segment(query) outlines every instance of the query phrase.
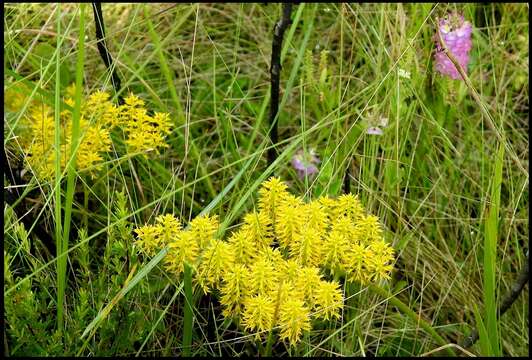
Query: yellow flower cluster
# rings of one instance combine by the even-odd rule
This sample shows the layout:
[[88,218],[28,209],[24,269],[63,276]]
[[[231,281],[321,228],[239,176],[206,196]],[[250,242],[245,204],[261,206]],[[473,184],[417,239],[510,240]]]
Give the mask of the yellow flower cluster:
[[166,269],[179,276],[183,270],[185,261],[194,271],[194,283],[206,292],[219,290],[224,317],[239,316],[243,326],[260,337],[274,328],[280,328],[280,337],[293,345],[299,341],[303,333],[310,330],[312,318],[328,320],[340,317],[340,311],[343,305],[343,295],[338,282],[325,280],[327,275],[345,276],[347,280],[367,283],[389,278],[395,251],[384,241],[377,217],[365,214],[364,208],[354,195],[344,195],[336,199],[322,197],[308,203],[288,193],[286,185],[276,178],[272,178],[261,185],[259,192],[258,210],[246,215],[242,226],[225,241],[217,238],[218,217],[201,216],[190,222],[188,229],[182,231],[180,222],[171,215],[163,215],[156,218],[157,225],[146,225],[135,230],[138,236],[136,245],[149,256],[166,246],[170,249],[165,259]]
[[[78,171],[88,170],[92,176],[100,169],[104,154],[111,150],[111,131],[117,127],[123,130],[128,153],[142,153],[168,146],[163,138],[170,133],[171,125],[168,113],[156,113],[152,116],[148,115],[143,101],[136,96],[131,94],[125,98],[125,103],[118,106],[111,102],[109,94],[102,91],[97,91],[81,101],[80,140],[78,145],[76,165]],[[40,179],[49,180],[53,177],[55,166],[55,125],[53,109],[42,103],[33,101],[29,109],[25,122],[29,131],[22,135],[21,143],[26,154],[27,164]],[[60,115],[61,123],[61,167],[64,168],[70,156],[73,143],[72,134],[72,112],[68,110],[63,110]],[[10,95],[9,107],[13,110],[18,110],[26,99],[19,93]],[[74,87],[68,87],[64,101],[68,106],[74,107]]]

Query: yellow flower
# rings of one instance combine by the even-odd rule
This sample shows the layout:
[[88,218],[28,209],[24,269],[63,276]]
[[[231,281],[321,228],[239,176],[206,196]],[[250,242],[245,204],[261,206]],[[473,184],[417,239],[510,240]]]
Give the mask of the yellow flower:
[[370,251],[364,246],[360,244],[352,244],[349,252],[345,256],[344,268],[347,274],[347,280],[353,282],[358,282],[365,285],[370,281],[371,275],[366,267],[367,262],[369,257],[373,256],[372,252]]
[[283,261],[280,267],[281,280],[287,283],[292,283],[296,281],[300,277],[300,273],[302,269],[301,265],[294,259],[291,258]]
[[[269,331],[275,326],[280,326],[280,338],[294,345],[299,341],[303,333],[311,329],[311,316],[327,321],[339,318],[343,304],[343,293],[338,283],[324,280],[321,271],[328,269],[337,278],[344,275],[347,281],[354,281],[364,284],[390,278],[394,259],[394,249],[384,241],[378,218],[372,215],[364,216],[364,209],[356,196],[348,195],[333,199],[323,197],[309,203],[288,193],[285,185],[276,178],[271,178],[261,187],[258,212],[254,211],[245,215],[243,223],[239,230],[231,234],[228,243],[215,238],[218,227],[218,217],[199,217],[191,221],[188,231],[182,231],[178,220],[169,215],[157,217],[157,226],[137,229],[139,247],[150,250],[163,246],[166,241],[160,240],[167,234],[179,233],[177,236],[168,236],[169,252],[165,260],[168,270],[180,274],[185,262],[198,265],[194,280],[205,292],[219,288],[224,317],[241,317],[243,326],[260,338],[260,334]],[[137,110],[142,104],[133,96],[128,101]]]
[[232,234],[228,242],[235,257],[235,261],[244,264],[249,264],[253,260],[256,255],[256,248],[251,234],[247,231],[240,229],[240,230]]
[[199,249],[193,234],[189,231],[180,231],[178,235],[168,245],[168,252],[165,257],[164,260],[167,271],[174,273],[178,278],[184,270],[184,264],[186,263],[194,269],[197,258],[199,253]]
[[337,210],[340,214],[348,217],[352,222],[356,222],[364,216],[364,209],[357,196],[350,194],[345,194],[338,197],[337,202]]
[[339,288],[339,284],[334,282],[320,281],[314,294],[314,300],[315,306],[317,311],[316,316],[328,320],[333,317],[338,318],[340,317],[340,310],[343,305],[343,296],[342,292]]
[[[223,274],[234,262],[234,255],[229,244],[220,240],[211,240],[210,244],[206,248],[201,257],[201,261],[198,267],[197,281],[203,289],[206,294],[208,287],[215,288],[218,286],[222,278]],[[191,233],[193,238],[196,236],[192,231]]]
[[280,336],[282,340],[287,339],[292,346],[296,345],[304,331],[309,331],[311,327],[310,322],[310,315],[308,307],[306,307],[302,301],[298,299],[290,299],[284,302],[280,308],[280,317],[279,321],[281,329]]
[[308,229],[313,229],[318,236],[324,236],[327,230],[328,223],[327,214],[325,210],[321,204],[317,201],[313,201],[309,203],[302,206],[302,213],[304,220],[303,219],[304,226]]
[[148,151],[157,151],[161,147],[168,147],[163,138],[169,134],[172,124],[167,113],[156,113],[153,117],[148,115],[147,111],[144,107],[144,103],[141,99],[131,93],[125,99],[125,103],[118,108],[118,123],[123,126],[127,136],[126,142],[129,152],[134,153],[139,152],[144,153]]
[[161,245],[162,236],[163,230],[161,226],[157,225],[145,225],[144,227],[138,228],[134,230],[138,237],[135,243],[139,248],[149,256],[153,256],[159,249]]
[[250,275],[247,267],[241,264],[231,264],[223,274],[223,282],[220,288],[221,297],[219,302],[224,306],[223,315],[227,317],[240,314],[243,299],[250,293],[249,286]]
[[250,269],[251,278],[250,279],[250,288],[254,294],[268,294],[276,288],[278,277],[278,275],[274,267],[270,261],[263,256],[258,258],[251,264]]
[[322,260],[322,241],[319,232],[314,228],[304,228],[299,236],[298,235],[290,249],[290,256],[298,261],[302,266],[318,266]]
[[244,219],[244,223],[242,229],[249,235],[253,242],[257,245],[259,249],[264,249],[270,246],[273,240],[272,228],[272,224],[270,219],[266,213],[262,211],[257,212],[253,212],[245,215]]
[[213,240],[219,226],[218,216],[216,215],[213,216],[205,215],[194,218],[190,223],[189,226],[190,231],[196,236],[197,241],[200,248],[204,248],[211,243],[211,240]]
[[264,182],[259,190],[259,209],[265,212],[265,213],[271,220],[274,224],[276,222],[275,213],[276,209],[279,205],[282,200],[290,194],[286,191],[287,187],[280,179],[275,177],[271,177],[268,181]]
[[373,256],[368,258],[366,262],[368,271],[372,276],[373,281],[377,281],[383,279],[385,280],[390,279],[390,274],[393,268],[393,264],[392,263],[394,259],[393,248],[383,241],[376,241],[370,244],[369,249]]
[[315,267],[302,267],[300,271],[300,276],[295,280],[294,285],[294,289],[298,294],[299,298],[303,299],[310,307],[314,306],[314,294],[321,280],[321,276],[319,273],[319,268]]
[[156,218],[156,222],[162,227],[161,241],[163,245],[166,245],[173,241],[179,234],[182,229],[182,226],[178,219],[171,214],[164,214],[166,215],[161,215]]
[[303,201],[299,198],[294,197],[293,195],[289,195],[282,201],[280,203],[277,209],[276,214],[277,220],[275,229],[278,239],[279,245],[283,248],[289,248],[294,243],[295,239],[299,234],[300,230],[303,225],[302,210]]
[[363,244],[368,245],[373,241],[377,241],[382,239],[382,230],[377,217],[373,215],[369,215],[367,216],[361,217],[355,226],[355,230],[359,239]]
[[275,309],[274,303],[270,297],[266,295],[254,295],[256,296],[248,297],[244,302],[244,310],[242,314],[243,324],[245,328],[256,332],[256,339],[260,338],[261,332],[269,331],[272,329]]
[[332,274],[336,274],[341,271],[345,256],[348,252],[350,246],[349,241],[354,235],[354,227],[349,219],[345,217],[340,217],[333,225],[331,230],[324,240],[323,243],[323,251],[322,264],[325,265],[330,269]]

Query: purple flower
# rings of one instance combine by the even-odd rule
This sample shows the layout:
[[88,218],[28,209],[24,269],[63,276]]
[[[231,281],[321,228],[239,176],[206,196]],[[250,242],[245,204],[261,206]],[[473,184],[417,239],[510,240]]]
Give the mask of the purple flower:
[[313,149],[309,149],[311,150],[305,154],[303,150],[298,150],[291,160],[292,165],[297,172],[300,179],[304,179],[306,174],[310,177],[311,177],[318,173],[318,169],[316,165],[320,163],[320,161]]
[[367,134],[372,135],[383,135],[383,132],[381,128],[377,127],[369,127],[366,131]]
[[[439,30],[447,48],[456,58],[465,71],[467,72],[467,66],[469,62],[469,55],[472,45],[472,41],[471,37],[472,31],[472,26],[470,22],[464,20],[464,16],[455,12],[449,14],[443,19],[439,20]],[[437,50],[435,54],[435,67],[437,71],[454,79],[459,79],[460,75],[457,69],[444,52],[439,51],[441,45],[436,34],[435,38],[437,46]]]

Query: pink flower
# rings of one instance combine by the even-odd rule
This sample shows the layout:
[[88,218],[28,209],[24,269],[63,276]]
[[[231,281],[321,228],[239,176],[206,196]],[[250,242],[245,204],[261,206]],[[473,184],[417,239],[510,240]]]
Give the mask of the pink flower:
[[[464,20],[464,16],[455,12],[449,14],[443,19],[439,20],[439,30],[447,48],[456,58],[465,71],[467,72],[467,66],[469,62],[469,55],[472,45],[472,26],[470,22]],[[435,39],[437,46],[437,50],[435,54],[435,67],[437,71],[454,79],[459,79],[460,75],[457,69],[444,52],[440,51],[441,45],[436,34]]]
[[321,162],[312,148],[310,151],[305,154],[302,150],[298,150],[291,160],[292,165],[297,172],[300,179],[304,179],[306,174],[310,177],[318,173],[319,169],[315,166]]

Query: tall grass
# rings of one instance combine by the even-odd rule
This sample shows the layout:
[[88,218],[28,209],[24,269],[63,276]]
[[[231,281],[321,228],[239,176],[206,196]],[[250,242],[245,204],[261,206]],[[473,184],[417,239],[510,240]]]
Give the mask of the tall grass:
[[[3,289],[8,323],[6,330],[10,354],[29,354],[31,349],[15,331],[17,324],[40,354],[159,355],[256,355],[268,345],[221,316],[215,297],[207,307],[200,293],[184,281],[165,274],[162,264],[166,249],[152,258],[139,258],[121,226],[137,227],[166,212],[173,212],[186,223],[199,214],[218,214],[222,223],[219,236],[228,236],[241,220],[241,215],[256,206],[254,196],[260,183],[275,173],[289,184],[291,192],[313,198],[321,194],[335,196],[341,193],[344,175],[370,212],[378,215],[398,255],[392,281],[373,286],[346,285],[342,319],[316,325],[299,347],[290,349],[274,340],[271,355],[415,356],[423,354],[466,353],[453,345],[474,327],[480,330],[480,342],[465,350],[478,355],[528,355],[528,294],[523,294],[503,318],[497,316],[498,299],[511,287],[514,272],[522,267],[528,247],[528,176],[521,168],[528,169],[528,11],[526,5],[512,4],[297,4],[283,42],[278,157],[269,167],[266,161],[268,128],[266,120],[270,94],[269,68],[272,30],[282,8],[278,4],[103,5],[106,33],[123,85],[122,95],[132,91],[143,99],[152,111],[169,112],[176,123],[165,150],[145,158],[120,152],[119,136],[115,134],[115,147],[94,179],[77,172],[75,145],[62,172],[57,156],[54,181],[42,182],[26,169],[28,184],[16,206],[18,216],[4,214],[5,251],[15,280]],[[10,154],[22,154],[21,128],[31,98],[54,106],[57,125],[68,73],[75,73],[76,88],[73,133],[79,120],[79,102],[83,94],[111,86],[110,77],[98,53],[89,15],[85,19],[83,5],[61,4],[47,24],[52,6],[44,4],[5,5],[4,91],[23,91],[29,98],[18,112],[5,112],[4,143]],[[479,98],[461,81],[448,81],[431,71],[435,17],[457,9],[476,25],[468,77]],[[30,331],[11,310],[10,299],[29,299],[25,286],[35,293],[32,308],[63,331],[63,342],[54,349],[49,325],[36,319]],[[38,238],[27,252],[17,224],[26,215],[55,235],[57,256],[48,261]],[[312,50],[316,67],[321,49],[330,51],[328,69],[332,84],[320,95],[305,79],[305,51]],[[316,149],[322,161],[317,178],[300,181],[288,161],[300,147]],[[389,119],[381,137],[365,134],[369,122]],[[112,212],[119,191],[125,192],[128,207],[118,219]],[[53,50],[48,55],[38,43],[47,43]],[[410,73],[410,79],[398,75],[399,68]],[[503,119],[490,129],[488,119]],[[53,142],[61,143],[58,131]]]
[[485,227],[484,256],[483,293],[485,310],[486,328],[491,351],[484,355],[497,356],[501,356],[500,337],[499,332],[497,306],[498,291],[496,282],[498,237],[498,224],[500,208],[500,199],[502,179],[503,162],[505,150],[505,145],[501,142],[495,161],[492,180],[492,187]]

